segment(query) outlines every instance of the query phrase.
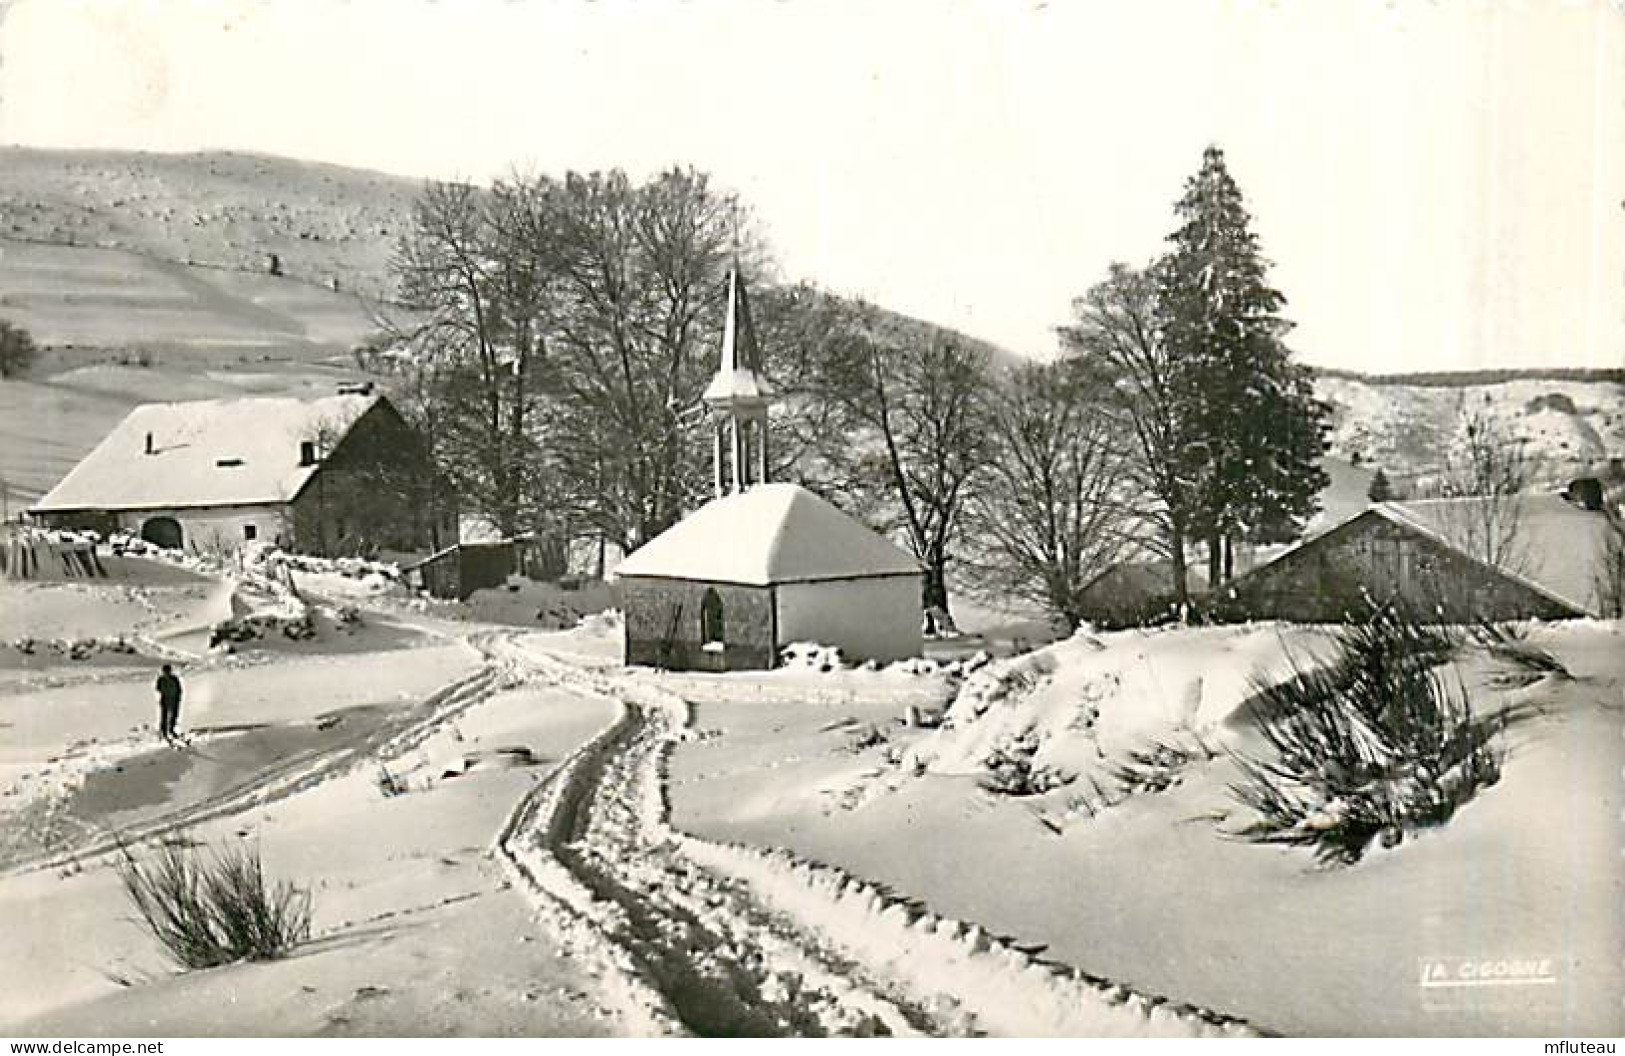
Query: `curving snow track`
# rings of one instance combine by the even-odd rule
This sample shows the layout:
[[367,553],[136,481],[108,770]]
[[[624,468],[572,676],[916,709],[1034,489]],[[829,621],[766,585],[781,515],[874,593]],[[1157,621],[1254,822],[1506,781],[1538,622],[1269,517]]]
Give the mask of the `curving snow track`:
[[619,720],[571,757],[520,804],[497,844],[504,858],[560,929],[596,951],[627,1006],[642,1010],[648,1029],[710,1035],[965,1034],[1230,1035],[1255,1033],[1238,1020],[1145,995],[1036,958],[975,926],[945,919],[860,879],[785,854],[699,840],[670,828],[664,792],[666,753],[689,733],[687,704],[675,696],[628,679],[584,670],[548,654],[518,652],[540,676],[567,689],[612,699],[622,708]]

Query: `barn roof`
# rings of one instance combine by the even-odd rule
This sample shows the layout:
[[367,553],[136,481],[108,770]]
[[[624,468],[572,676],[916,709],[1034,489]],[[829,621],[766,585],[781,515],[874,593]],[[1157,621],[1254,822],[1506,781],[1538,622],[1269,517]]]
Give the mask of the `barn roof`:
[[204,507],[289,502],[318,470],[320,464],[300,465],[302,441],[316,441],[319,453],[330,449],[381,397],[369,394],[350,394],[305,400],[294,398],[249,398],[146,404],[135,407],[107,437],[32,508],[37,512]]
[[911,555],[806,489],[790,483],[767,483],[712,501],[629,555],[616,571],[616,577],[657,577],[752,585],[919,574],[919,564]]
[[1585,510],[1554,493],[1497,499],[1478,497],[1401,501],[1376,504],[1373,509],[1388,520],[1422,533],[1470,557],[1484,561],[1490,548],[1480,541],[1489,533],[1482,527],[1494,513],[1490,504],[1503,503],[1505,512],[1498,513],[1512,538],[1505,554],[1490,562],[1503,574],[1532,586],[1580,611],[1596,614],[1602,609],[1597,584],[1609,535],[1615,530],[1605,512]]

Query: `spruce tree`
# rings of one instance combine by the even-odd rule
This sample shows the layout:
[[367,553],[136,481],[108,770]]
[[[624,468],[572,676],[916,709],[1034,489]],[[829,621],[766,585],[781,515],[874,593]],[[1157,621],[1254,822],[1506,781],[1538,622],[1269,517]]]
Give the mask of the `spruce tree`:
[[1385,502],[1394,499],[1394,493],[1391,483],[1383,470],[1379,467],[1376,471],[1369,485],[1367,496],[1371,502]]
[[1318,463],[1325,445],[1327,407],[1315,398],[1309,371],[1291,361],[1283,338],[1292,325],[1280,315],[1287,301],[1268,281],[1268,269],[1242,195],[1226,168],[1221,149],[1211,145],[1175,208],[1180,225],[1168,238],[1171,248],[1157,268],[1160,335],[1177,365],[1179,394],[1186,403],[1188,429],[1180,467],[1198,497],[1192,533],[1208,542],[1210,580],[1217,584],[1231,573],[1231,551],[1236,541],[1277,542],[1295,538],[1315,509],[1317,494],[1328,482]]

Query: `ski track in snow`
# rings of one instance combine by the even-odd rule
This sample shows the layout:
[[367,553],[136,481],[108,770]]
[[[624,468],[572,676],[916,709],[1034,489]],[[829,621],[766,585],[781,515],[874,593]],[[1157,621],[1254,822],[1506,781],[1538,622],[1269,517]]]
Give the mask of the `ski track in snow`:
[[46,853],[29,857],[0,869],[0,878],[40,869],[69,867],[99,856],[118,853],[119,848],[156,839],[196,825],[282,800],[342,775],[368,760],[391,759],[404,754],[462,713],[523,676],[512,661],[498,658],[493,646],[501,637],[487,633],[471,636],[469,643],[491,658],[481,669],[446,685],[410,709],[391,718],[365,736],[296,755],[258,772],[248,780],[207,800],[171,811],[116,831],[91,831]]
[[694,736],[688,702],[665,690],[582,668],[544,652],[519,649],[510,638],[501,646],[544,679],[568,690],[609,699],[622,709],[619,719],[568,759],[518,805],[496,846],[541,913],[570,944],[596,959],[601,980],[632,1023],[649,1032],[736,1035],[846,1035],[1233,1036],[1259,1033],[1241,1020],[1147,995],[1039,958],[1009,939],[932,913],[919,903],[834,868],[798,859],[790,853],[701,840],[671,828],[666,797],[665,761],[673,745]]

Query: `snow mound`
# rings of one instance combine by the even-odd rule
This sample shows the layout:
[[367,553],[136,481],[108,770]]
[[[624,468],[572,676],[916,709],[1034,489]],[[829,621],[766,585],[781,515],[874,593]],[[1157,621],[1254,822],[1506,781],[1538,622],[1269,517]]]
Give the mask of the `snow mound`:
[[795,669],[807,669],[825,672],[836,671],[843,667],[845,662],[841,650],[837,647],[823,645],[815,642],[794,642],[783,647],[781,651],[781,662],[784,667]]
[[982,666],[968,677],[945,715],[942,727],[909,748],[905,765],[941,773],[978,774],[1017,746],[1032,765],[1075,775],[1153,743],[1193,736],[1218,737],[1220,725],[1251,695],[1254,674],[1285,670],[1291,637],[1318,638],[1318,631],[1270,627],[1175,628],[1094,635],[1083,633],[1025,656]]
[[610,608],[614,600],[610,588],[602,582],[540,581],[514,574],[503,585],[474,591],[464,604],[468,616],[476,621],[551,630],[569,630],[577,627],[584,619]]

